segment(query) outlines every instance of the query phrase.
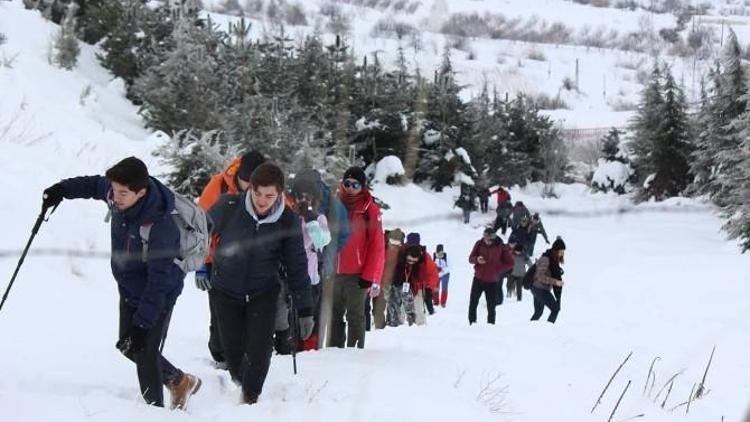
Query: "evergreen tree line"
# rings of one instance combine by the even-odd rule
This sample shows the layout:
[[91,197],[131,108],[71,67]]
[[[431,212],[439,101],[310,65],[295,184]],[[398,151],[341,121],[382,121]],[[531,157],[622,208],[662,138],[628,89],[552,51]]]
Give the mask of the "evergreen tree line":
[[683,91],[675,81],[668,67],[655,65],[650,79],[642,94],[642,98],[631,128],[633,136],[629,148],[635,173],[636,199],[643,200],[652,198],[659,200],[680,195],[705,196],[719,207],[726,222],[724,227],[730,238],[740,240],[743,251],[750,249],[750,113],[747,101],[748,86],[747,67],[741,60],[741,50],[735,34],[731,30],[722,57],[710,71],[708,83],[702,83],[700,107],[691,115]]
[[[75,34],[86,43],[99,43],[102,50],[99,59],[103,66],[125,81],[128,98],[138,105],[148,127],[168,134],[173,139],[158,152],[176,168],[169,181],[183,193],[196,196],[205,182],[234,154],[253,147],[280,163],[289,173],[304,167],[314,167],[339,176],[351,164],[368,165],[387,155],[396,155],[404,162],[408,178],[437,190],[468,179],[508,185],[539,181],[551,182],[563,178],[566,160],[559,129],[522,96],[512,99],[502,98],[485,87],[479,97],[464,102],[451,61],[450,50],[446,48],[439,68],[424,75],[419,67],[411,69],[403,49],[399,48],[396,63],[382,63],[378,55],[357,56],[340,36],[328,43],[318,34],[294,41],[279,24],[259,39],[250,39],[250,25],[241,18],[222,31],[210,19],[200,19],[195,4],[188,2],[176,7],[146,5],[139,0],[99,0],[75,7]],[[51,19],[61,23],[66,19],[56,10],[67,10],[56,0],[45,5]]]

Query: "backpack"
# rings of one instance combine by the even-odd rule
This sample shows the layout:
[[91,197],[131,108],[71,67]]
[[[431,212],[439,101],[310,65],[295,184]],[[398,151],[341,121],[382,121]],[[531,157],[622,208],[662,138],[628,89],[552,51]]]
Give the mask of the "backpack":
[[528,290],[532,287],[536,271],[536,264],[532,264],[526,272],[524,276],[522,281],[522,285],[523,289]]
[[[195,271],[202,266],[209,251],[209,234],[206,213],[192,201],[173,191],[175,201],[175,207],[170,214],[178,229],[180,237],[179,248],[179,258],[175,258],[174,263],[185,273]],[[148,254],[148,243],[152,224],[140,226],[139,232],[143,244],[142,261],[146,263]]]

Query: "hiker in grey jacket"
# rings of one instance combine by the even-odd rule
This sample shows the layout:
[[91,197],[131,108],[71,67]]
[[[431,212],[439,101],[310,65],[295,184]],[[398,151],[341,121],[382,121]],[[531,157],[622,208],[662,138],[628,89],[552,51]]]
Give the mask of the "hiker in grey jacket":
[[543,225],[540,217],[538,213],[534,213],[530,221],[528,228],[528,240],[525,246],[525,251],[528,257],[533,256],[533,251],[535,246],[536,240],[538,235],[541,234],[548,245],[550,244],[547,234]]
[[511,212],[510,221],[510,226],[513,231],[520,225],[524,218],[529,219],[531,216],[529,210],[525,206],[522,201],[517,201],[514,205]]
[[511,297],[515,291],[518,301],[522,301],[522,282],[528,267],[532,266],[530,258],[526,255],[524,245],[516,244],[513,249],[514,266],[508,279],[507,287],[508,297]]

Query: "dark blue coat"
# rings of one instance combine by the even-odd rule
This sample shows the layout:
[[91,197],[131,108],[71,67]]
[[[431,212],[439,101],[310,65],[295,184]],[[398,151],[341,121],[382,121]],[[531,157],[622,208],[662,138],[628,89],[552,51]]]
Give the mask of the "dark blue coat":
[[[182,290],[185,275],[173,261],[179,254],[179,231],[169,214],[174,208],[174,194],[156,179],[151,178],[146,195],[128,209],[120,211],[111,204],[111,183],[107,178],[100,176],[83,176],[62,181],[66,199],[81,198],[103,200],[108,204],[112,213],[111,226],[111,268],[121,296],[129,306],[137,308],[132,323],[147,329],[152,327],[162,312],[174,305]],[[147,262],[142,261],[142,243],[140,235],[140,226],[152,224],[150,231]]]
[[224,195],[209,211],[209,217],[214,224],[213,229],[220,239],[214,257],[211,280],[212,287],[225,294],[240,299],[245,300],[280,285],[280,268],[284,268],[288,285],[294,297],[295,305],[301,316],[307,316],[312,314],[311,284],[308,273],[307,260],[299,218],[296,214],[284,206],[283,197],[279,199],[267,216],[259,218],[248,204],[247,192],[237,195]]

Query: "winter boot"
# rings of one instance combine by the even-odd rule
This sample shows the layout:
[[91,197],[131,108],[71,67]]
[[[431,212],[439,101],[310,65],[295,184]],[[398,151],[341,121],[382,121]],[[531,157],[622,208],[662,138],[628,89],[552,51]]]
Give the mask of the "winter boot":
[[242,397],[242,402],[243,404],[252,405],[257,403],[258,399],[258,395],[253,393],[247,392],[243,392]]
[[188,400],[191,396],[198,392],[202,384],[201,379],[188,373],[184,373],[178,380],[166,386],[171,395],[171,409],[178,409],[183,410],[186,408]]

